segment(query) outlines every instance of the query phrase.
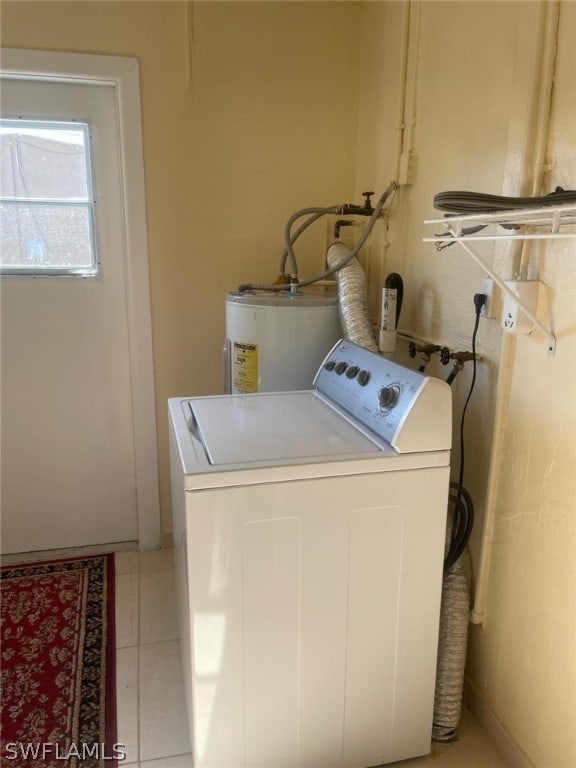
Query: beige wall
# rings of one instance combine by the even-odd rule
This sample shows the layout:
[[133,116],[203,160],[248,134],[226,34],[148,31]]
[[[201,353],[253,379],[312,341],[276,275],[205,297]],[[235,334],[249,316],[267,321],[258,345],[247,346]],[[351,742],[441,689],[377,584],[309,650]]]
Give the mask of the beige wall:
[[[574,239],[547,245],[540,255],[540,277],[549,288],[550,309],[558,337],[557,354],[549,359],[538,339],[520,338],[516,346],[505,431],[488,598],[488,621],[485,632],[476,628],[472,634],[471,677],[537,768],[568,768],[576,763],[576,488],[574,472],[576,465],[576,343],[575,320],[576,271]],[[557,66],[552,108],[548,159],[551,165],[549,187],[576,188],[576,59],[574,45],[576,30],[576,5],[567,1],[561,5]]]
[[[134,56],[140,59],[159,440],[164,529],[169,529],[165,403],[169,395],[214,392],[219,386],[224,294],[240,281],[274,278],[284,220],[302,205],[332,203],[369,188],[380,190],[396,175],[400,117],[402,36],[406,5],[400,2],[245,3],[113,2],[3,2],[3,45]],[[541,277],[550,289],[550,304],[559,340],[556,356],[549,358],[540,332],[512,343],[511,374],[501,384],[509,393],[497,490],[495,537],[484,626],[471,629],[469,675],[477,706],[484,703],[537,768],[569,768],[576,763],[574,738],[575,702],[574,370],[575,366],[574,240],[546,244],[540,257]],[[537,81],[539,4],[531,2],[425,2],[421,7],[414,117],[415,183],[398,194],[388,225],[380,221],[363,258],[370,275],[370,298],[375,321],[382,279],[389,271],[400,270],[406,283],[402,325],[444,343],[468,349],[473,321],[472,295],[479,290],[483,272],[456,246],[439,253],[421,238],[431,232],[421,222],[434,214],[432,199],[435,192],[457,188],[515,195],[526,189],[533,109],[532,90]],[[479,516],[471,546],[477,571],[492,440],[492,425],[501,353],[501,333],[497,321],[482,321],[478,341],[483,358],[468,418],[466,484],[474,494]],[[563,1],[549,150],[553,168],[546,185],[576,187],[574,127],[576,5]],[[480,250],[501,269],[514,261],[506,245]],[[466,369],[454,387],[455,413],[459,413],[471,379]],[[313,237],[305,250],[311,270],[319,251]]]
[[[479,515],[471,547],[476,577],[493,437],[492,428],[497,386],[506,406],[501,447],[494,460],[500,471],[496,488],[494,542],[483,626],[471,626],[468,671],[470,699],[489,726],[511,737],[516,757],[523,753],[536,768],[569,768],[576,764],[575,726],[576,710],[575,448],[576,350],[574,240],[547,242],[539,253],[540,277],[549,288],[549,303],[559,343],[555,357],[548,357],[544,336],[539,332],[501,344],[499,322],[482,320],[477,341],[484,357],[467,419],[465,484],[472,490]],[[398,270],[404,276],[406,304],[400,324],[444,344],[469,349],[473,318],[472,296],[481,288],[482,270],[457,245],[438,253],[421,239],[437,230],[421,223],[436,214],[432,204],[434,193],[454,188],[500,194],[530,194],[534,117],[540,69],[541,5],[529,2],[425,2],[421,6],[414,120],[415,183],[401,191],[387,231],[370,255],[372,277],[381,277],[370,289],[375,318],[381,281],[389,271]],[[402,71],[400,53],[404,3],[364,3],[361,39],[361,75],[376,68],[375,78],[361,78],[357,183],[360,187],[372,157],[378,157],[384,178],[393,178],[397,168],[395,131],[402,122],[398,112]],[[562,2],[555,79],[545,190],[576,187],[576,63],[575,58],[576,4]],[[515,262],[514,249],[507,243],[477,248],[484,258],[504,273]],[[454,389],[456,418],[470,384],[470,369],[457,378]],[[505,353],[511,372],[497,379],[501,355]],[[456,476],[459,450],[455,445],[453,464]]]
[[[291,213],[307,205],[328,205],[346,201],[353,191],[357,112],[359,7],[356,3],[222,2],[26,2],[2,2],[2,44],[7,47],[86,52],[136,57],[140,63],[144,152],[163,531],[171,531],[168,464],[166,399],[171,396],[221,392],[221,351],[224,339],[224,296],[242,281],[269,282],[277,277],[285,221]],[[317,246],[324,231],[319,227],[299,243],[301,275],[315,274],[323,256]]]

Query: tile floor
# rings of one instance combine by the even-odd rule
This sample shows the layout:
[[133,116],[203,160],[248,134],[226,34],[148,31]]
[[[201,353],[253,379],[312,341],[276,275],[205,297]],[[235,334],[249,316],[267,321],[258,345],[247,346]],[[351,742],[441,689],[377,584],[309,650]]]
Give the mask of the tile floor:
[[[122,765],[134,768],[193,768],[186,722],[183,686],[180,665],[172,550],[116,553],[116,613],[118,740],[126,745],[127,756]],[[428,756],[393,764],[405,768],[507,768],[481,728],[468,712],[464,711],[460,729],[460,740],[452,746],[435,746]]]

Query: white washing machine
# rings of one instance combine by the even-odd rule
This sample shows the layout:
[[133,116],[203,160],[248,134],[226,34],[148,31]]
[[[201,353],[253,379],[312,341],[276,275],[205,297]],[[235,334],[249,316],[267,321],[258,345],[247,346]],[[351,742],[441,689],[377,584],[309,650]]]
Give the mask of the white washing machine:
[[447,384],[395,364],[343,340],[332,349],[315,378],[313,390],[173,399],[169,400],[174,536],[182,652],[190,729],[195,768],[364,768],[425,754],[430,750],[451,441],[451,393]]

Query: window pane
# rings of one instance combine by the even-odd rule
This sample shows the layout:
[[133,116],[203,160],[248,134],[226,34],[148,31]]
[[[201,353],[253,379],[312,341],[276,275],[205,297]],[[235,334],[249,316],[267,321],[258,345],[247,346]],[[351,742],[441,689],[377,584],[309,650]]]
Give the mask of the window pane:
[[93,232],[93,196],[91,186],[88,124],[83,123],[23,120],[0,120],[0,271],[5,273],[16,272],[27,274],[66,273],[97,274]]
[[91,226],[91,210],[89,205],[54,205],[42,203],[13,203],[1,202],[0,207],[0,244],[1,264],[4,271],[17,270],[40,272],[58,269],[79,271],[83,274],[94,274]]
[[88,201],[88,168],[86,160],[87,128],[86,124],[44,124],[48,127],[40,128],[38,123],[4,120],[0,123],[0,197],[79,200]]

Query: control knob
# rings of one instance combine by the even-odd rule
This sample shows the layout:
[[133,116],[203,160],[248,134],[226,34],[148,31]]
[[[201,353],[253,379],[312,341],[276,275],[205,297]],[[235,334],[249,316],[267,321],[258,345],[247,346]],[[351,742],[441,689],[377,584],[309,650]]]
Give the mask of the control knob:
[[361,386],[366,386],[370,378],[370,372],[366,370],[360,370],[357,377],[358,384]]
[[379,405],[381,409],[391,409],[396,403],[399,397],[400,392],[397,386],[390,386],[388,387],[384,387],[379,390],[378,397]]

